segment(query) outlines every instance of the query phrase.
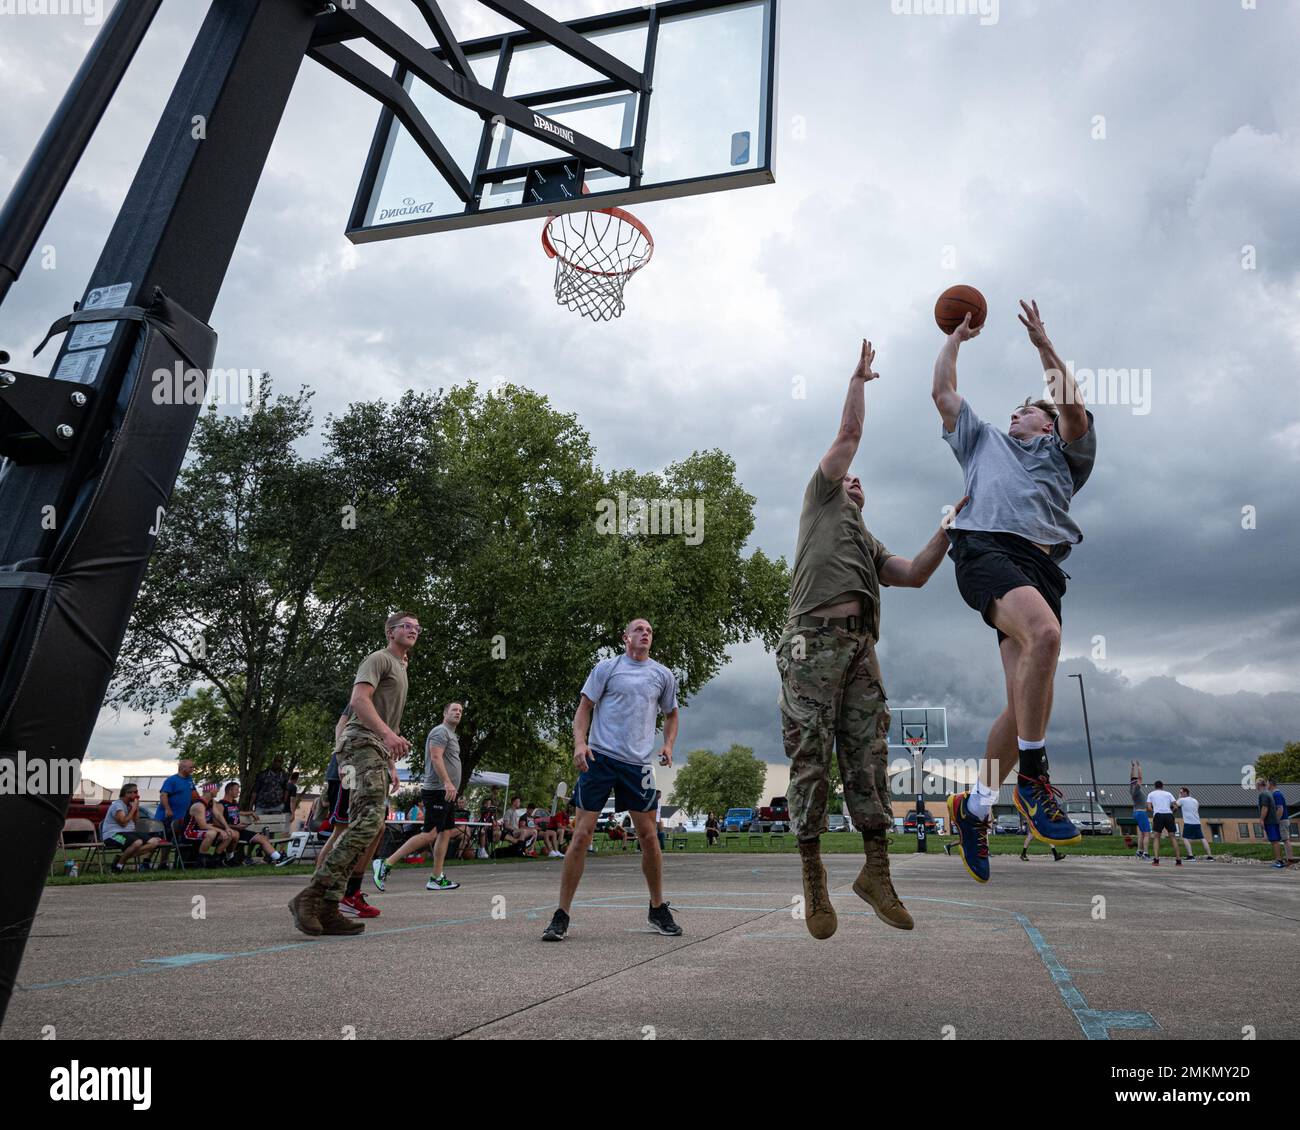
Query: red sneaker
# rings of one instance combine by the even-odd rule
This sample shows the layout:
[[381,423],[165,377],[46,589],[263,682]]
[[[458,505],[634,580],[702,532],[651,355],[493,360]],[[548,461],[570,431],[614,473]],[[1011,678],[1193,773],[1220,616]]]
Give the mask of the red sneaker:
[[339,903],[339,909],[342,914],[355,916],[364,919],[371,919],[380,916],[380,910],[368,904],[363,893],[359,892],[356,895],[342,898]]

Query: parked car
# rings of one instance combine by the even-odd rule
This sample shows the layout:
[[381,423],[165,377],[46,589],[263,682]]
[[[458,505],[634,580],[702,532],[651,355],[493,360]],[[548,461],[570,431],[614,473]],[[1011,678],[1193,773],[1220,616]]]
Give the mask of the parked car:
[[769,805],[760,807],[751,824],[750,830],[756,832],[785,832],[789,830],[789,811],[786,797],[773,797]]
[[726,813],[722,822],[722,831],[727,832],[745,832],[749,831],[754,820],[755,812],[754,808],[731,808]]
[[997,815],[992,826],[995,834],[1005,834],[1024,835],[1026,830],[1021,817],[1018,813]]
[[927,809],[923,814],[913,810],[908,812],[904,818],[903,825],[904,832],[915,834],[917,830],[918,818],[922,820],[924,828],[927,834],[936,833],[937,825],[934,815]]
[[1084,801],[1082,802],[1067,802],[1065,806],[1066,815],[1072,821],[1082,834],[1109,835],[1114,833],[1114,824],[1110,817],[1096,804]]
[[849,832],[853,831],[851,823],[847,817],[841,814],[833,814],[828,816],[828,832]]

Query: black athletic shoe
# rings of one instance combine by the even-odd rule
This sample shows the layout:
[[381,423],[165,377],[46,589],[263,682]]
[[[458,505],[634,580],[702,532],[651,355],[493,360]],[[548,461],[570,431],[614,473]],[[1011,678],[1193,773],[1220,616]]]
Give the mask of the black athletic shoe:
[[570,922],[569,915],[561,909],[557,908],[550,923],[542,935],[542,941],[561,941],[565,939]]
[[648,923],[662,935],[669,936],[681,936],[683,932],[681,927],[676,924],[669,908],[669,903],[665,901],[660,907],[650,907],[648,917]]
[[1065,854],[1058,851],[1053,846],[1052,850],[1052,854],[1054,861],[1059,861],[1065,858]]

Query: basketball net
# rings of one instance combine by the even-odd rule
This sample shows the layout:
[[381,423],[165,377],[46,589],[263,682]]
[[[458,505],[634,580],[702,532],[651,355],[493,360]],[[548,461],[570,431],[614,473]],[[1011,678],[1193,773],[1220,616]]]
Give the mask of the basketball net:
[[607,321],[619,317],[625,309],[623,294],[627,281],[651,260],[655,243],[647,227],[633,215],[620,208],[607,208],[548,217],[541,240],[546,254],[556,262],[554,289],[557,303],[596,321]]

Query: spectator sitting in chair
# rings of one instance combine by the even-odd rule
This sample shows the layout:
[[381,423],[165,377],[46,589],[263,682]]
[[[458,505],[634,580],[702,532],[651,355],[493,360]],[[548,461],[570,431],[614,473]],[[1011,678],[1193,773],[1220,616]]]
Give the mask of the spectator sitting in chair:
[[536,829],[529,826],[520,795],[515,795],[505,810],[502,822],[502,841],[511,847],[518,846],[520,853],[527,855],[535,855],[532,845],[537,835]]
[[565,805],[561,805],[550,819],[548,829],[546,833],[546,843],[552,857],[562,856],[565,850],[566,841],[572,838],[571,818]]
[[610,841],[626,841],[627,835],[623,827],[611,818],[606,829],[606,835]]
[[[265,834],[242,822],[239,804],[240,782],[232,781],[226,785],[222,801],[212,809],[213,823],[227,832],[233,832],[236,838],[227,852],[227,863],[232,862],[234,846],[238,844],[250,844],[261,849],[267,859],[273,864],[279,862],[282,856]],[[250,849],[247,861],[252,862]]]
[[109,848],[121,849],[118,859],[112,864],[112,872],[122,873],[127,862],[138,856],[143,856],[139,863],[139,870],[146,871],[151,868],[150,856],[160,849],[166,851],[162,837],[135,831],[135,822],[139,816],[140,799],[138,787],[133,783],[124,783],[119,792],[119,798],[113,802],[105,815],[100,828],[100,840]]
[[237,834],[216,824],[213,811],[217,788],[215,784],[205,784],[201,794],[190,807],[187,821],[181,839],[198,845],[198,853],[207,868],[222,866],[222,856],[238,842]]
[[193,762],[188,759],[181,759],[178,763],[177,772],[164,781],[160,791],[160,801],[153,818],[162,822],[169,832],[174,821],[179,821],[176,830],[178,837],[186,821],[194,792],[193,773]]
[[719,823],[717,817],[713,812],[708,812],[705,824],[705,830],[707,846],[711,847],[715,845],[720,835]]

